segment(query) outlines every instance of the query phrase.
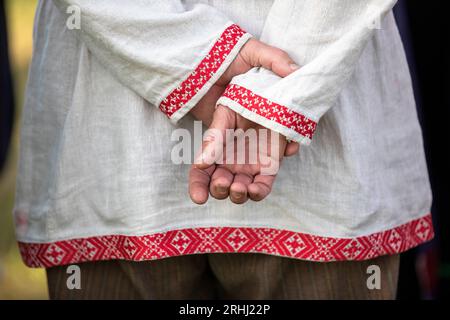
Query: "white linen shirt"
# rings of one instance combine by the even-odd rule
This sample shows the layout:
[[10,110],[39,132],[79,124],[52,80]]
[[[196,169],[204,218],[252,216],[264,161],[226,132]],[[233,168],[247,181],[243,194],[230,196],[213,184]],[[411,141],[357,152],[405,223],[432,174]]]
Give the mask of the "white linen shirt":
[[[30,267],[46,267],[86,261],[121,259],[140,261],[181,255],[217,252],[255,252],[314,261],[361,260],[402,252],[433,238],[433,228],[430,214],[431,196],[421,136],[405,54],[391,10],[396,1],[389,0],[260,0],[166,1],[144,0],[41,0],[37,10],[34,34],[34,48],[23,115],[20,161],[15,210],[16,232],[23,259]],[[188,113],[228,67],[251,35],[286,51],[302,68],[282,80],[266,69],[257,68],[234,78],[219,101],[244,116],[303,144],[298,155],[284,160],[271,195],[263,201],[236,205],[228,201],[211,200],[204,206],[194,205],[187,194],[188,164],[173,164],[170,151],[178,142],[171,138],[175,128],[186,128],[194,135],[193,119]],[[75,11],[81,13],[81,28],[73,30],[66,24]]]

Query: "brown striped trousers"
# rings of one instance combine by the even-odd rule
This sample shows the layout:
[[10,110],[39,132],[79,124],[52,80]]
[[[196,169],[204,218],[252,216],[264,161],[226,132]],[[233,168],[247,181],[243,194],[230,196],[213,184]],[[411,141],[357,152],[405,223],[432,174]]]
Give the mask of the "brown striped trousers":
[[[319,263],[259,254],[235,253],[233,254],[209,254],[182,256],[151,261],[137,262],[115,260],[83,263],[79,264],[81,289],[68,289],[67,280],[69,276],[66,265],[47,269],[49,294],[51,299],[395,299],[399,266],[399,255],[385,256],[365,261],[351,261]],[[372,265],[378,266],[380,271],[380,287],[368,289],[367,280],[369,276],[368,267]]]

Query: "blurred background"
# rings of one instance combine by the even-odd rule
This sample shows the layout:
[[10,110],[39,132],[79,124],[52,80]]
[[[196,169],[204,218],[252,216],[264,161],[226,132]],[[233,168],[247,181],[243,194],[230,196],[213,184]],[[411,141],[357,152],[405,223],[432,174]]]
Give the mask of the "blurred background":
[[[448,297],[450,292],[449,203],[450,196],[449,183],[449,141],[448,124],[450,105],[450,60],[449,44],[450,40],[449,21],[445,15],[444,1],[400,0],[395,12],[409,62],[413,80],[419,116],[423,130],[428,163],[434,198],[433,213],[437,236],[432,242],[402,255],[398,294],[398,299],[432,299]],[[28,269],[22,263],[14,237],[12,214],[17,166],[20,118],[23,102],[24,91],[32,50],[32,33],[34,13],[38,0],[0,0],[0,247],[0,299],[47,299],[45,272],[41,269]]]
[[[17,165],[20,116],[23,103],[23,94],[27,77],[27,73],[32,51],[32,33],[34,13],[38,0],[0,0],[0,16],[3,9],[6,17],[7,37],[9,48],[9,57],[14,90],[14,117],[12,135],[6,160],[0,173],[0,299],[47,299],[45,272],[40,269],[29,269],[22,263],[14,237],[12,214],[15,186],[15,180]],[[8,89],[5,78],[6,69],[3,65],[0,69],[2,73],[0,92],[0,125],[2,134],[4,134],[9,125],[8,124],[10,113],[7,108],[8,103],[7,99]],[[0,46],[4,46],[5,38],[0,25]],[[5,17],[0,17],[0,24],[3,24]]]

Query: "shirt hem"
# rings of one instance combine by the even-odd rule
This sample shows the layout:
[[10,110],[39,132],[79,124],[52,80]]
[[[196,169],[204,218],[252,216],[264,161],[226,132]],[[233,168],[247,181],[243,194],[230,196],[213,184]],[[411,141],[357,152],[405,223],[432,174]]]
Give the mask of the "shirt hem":
[[38,243],[18,242],[21,255],[24,262],[28,267],[37,268],[106,260],[118,260],[141,261],[154,260],[184,255],[214,253],[258,253],[318,262],[347,261],[352,260],[356,261],[372,259],[379,256],[397,254],[408,250],[432,239],[434,235],[431,213],[391,229],[364,236],[349,238],[337,238],[320,236],[280,229],[257,227],[205,227],[187,228],[139,236],[109,235],[72,239],[54,242]]

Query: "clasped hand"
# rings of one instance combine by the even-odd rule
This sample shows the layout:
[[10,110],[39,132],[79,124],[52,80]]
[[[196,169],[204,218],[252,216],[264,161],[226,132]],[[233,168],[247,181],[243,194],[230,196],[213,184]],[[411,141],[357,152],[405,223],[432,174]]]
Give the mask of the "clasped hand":
[[209,127],[204,137],[202,148],[198,153],[196,160],[191,167],[189,177],[189,193],[193,202],[197,204],[203,204],[207,202],[209,195],[217,199],[228,199],[237,204],[243,204],[249,199],[256,201],[260,201],[267,197],[270,193],[283,158],[297,153],[299,149],[298,143],[288,142],[285,137],[245,118],[227,107],[219,105],[216,109],[216,103],[233,77],[246,72],[255,67],[262,67],[270,70],[281,77],[285,77],[299,68],[284,51],[265,44],[255,39],[250,39],[243,47],[235,59],[222,76],[191,111],[192,115]]

